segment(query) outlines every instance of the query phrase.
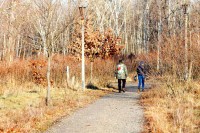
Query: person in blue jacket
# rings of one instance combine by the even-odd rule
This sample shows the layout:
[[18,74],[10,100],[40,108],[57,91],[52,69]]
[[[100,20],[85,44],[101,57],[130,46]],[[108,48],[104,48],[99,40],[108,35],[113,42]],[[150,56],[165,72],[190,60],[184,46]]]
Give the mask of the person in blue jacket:
[[144,91],[145,85],[145,72],[146,74],[144,67],[144,63],[145,62],[141,61],[138,66],[137,68],[138,82],[138,92],[140,92],[142,88],[142,91]]

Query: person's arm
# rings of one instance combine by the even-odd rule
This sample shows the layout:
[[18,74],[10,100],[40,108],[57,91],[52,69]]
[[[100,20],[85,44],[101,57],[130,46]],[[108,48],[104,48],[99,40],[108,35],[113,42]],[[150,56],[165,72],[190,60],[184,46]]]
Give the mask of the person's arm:
[[124,65],[125,67],[125,75],[127,79],[128,76],[128,71],[126,65]]
[[144,76],[145,76],[145,73],[141,70],[140,66],[138,69],[139,69],[140,73]]

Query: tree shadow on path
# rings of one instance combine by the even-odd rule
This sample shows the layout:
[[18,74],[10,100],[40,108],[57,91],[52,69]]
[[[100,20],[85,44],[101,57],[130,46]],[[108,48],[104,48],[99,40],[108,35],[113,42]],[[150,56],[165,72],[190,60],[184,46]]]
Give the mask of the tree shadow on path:
[[[118,100],[118,99],[122,100],[123,98],[124,100],[127,99],[138,100],[139,98],[139,94],[141,93],[138,93],[138,88],[137,84],[127,83],[126,88],[125,86],[126,92],[124,93],[125,92],[118,93],[117,87],[117,83],[115,82],[116,83],[111,83],[110,86],[110,88],[112,88],[116,90],[116,93],[110,94],[112,95],[108,95],[104,97],[103,98],[103,99],[107,99],[112,98],[113,100],[113,98]],[[150,86],[150,85],[147,84],[145,87],[145,90],[151,87]]]

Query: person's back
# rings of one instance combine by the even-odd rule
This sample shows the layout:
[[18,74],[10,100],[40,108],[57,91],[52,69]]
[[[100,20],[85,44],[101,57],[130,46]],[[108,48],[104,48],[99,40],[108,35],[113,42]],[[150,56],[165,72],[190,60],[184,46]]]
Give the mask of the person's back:
[[[115,75],[116,73],[116,77],[118,80],[118,86],[119,92],[120,94],[121,90],[124,92],[125,92],[125,89],[126,79],[128,75],[127,68],[125,64],[123,64],[123,60],[119,60],[119,64],[117,65]],[[122,87],[121,85],[122,82]]]
[[139,80],[138,85],[138,89],[139,93],[142,85],[142,91],[144,91],[145,83],[144,85],[145,79],[145,74],[144,63],[142,60],[137,68],[138,82]]
[[144,69],[140,64],[137,68],[137,74],[139,75],[143,75],[144,77],[145,74]]
[[125,64],[121,63],[120,62],[117,66],[117,74],[116,72],[117,76],[117,79],[126,79],[127,75],[127,68]]

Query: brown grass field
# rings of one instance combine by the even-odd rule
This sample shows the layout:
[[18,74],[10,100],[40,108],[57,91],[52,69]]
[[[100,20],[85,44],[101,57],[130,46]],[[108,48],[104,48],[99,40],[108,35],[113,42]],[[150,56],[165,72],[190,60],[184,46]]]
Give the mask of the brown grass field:
[[[1,62],[0,65],[0,132],[7,133],[13,132],[17,133],[36,132],[44,131],[51,125],[59,119],[70,114],[79,108],[81,108],[93,102],[100,97],[105,95],[113,91],[112,89],[107,89],[106,86],[109,82],[113,82],[114,78],[114,70],[117,62],[114,58],[105,60],[97,59],[95,60],[93,68],[93,77],[91,82],[90,79],[90,62],[86,60],[86,79],[87,83],[92,82],[91,89],[87,89],[86,91],[82,91],[80,82],[81,62],[71,56],[63,57],[59,55],[54,55],[52,59],[51,68],[51,103],[48,107],[45,105],[46,89],[46,61],[44,58],[20,60],[15,60],[13,63]],[[145,125],[145,133],[191,133],[200,133],[200,83],[198,79],[186,82],[178,79],[170,80],[174,78],[163,73],[163,76],[152,76],[150,81],[153,85],[152,88],[142,94],[141,103],[145,109],[145,116],[146,120]],[[125,63],[128,67],[129,71],[129,81],[135,74],[131,73],[135,70],[136,64],[139,60],[145,60],[140,57],[130,63],[130,60],[126,60]],[[66,75],[66,66],[70,66],[70,80],[67,84]],[[154,67],[155,60],[146,59],[151,63],[150,66]],[[194,69],[197,71],[198,67]],[[152,68],[151,71],[155,71]]]
[[[0,68],[0,132],[9,133],[13,132],[18,133],[37,132],[45,130],[57,120],[65,116],[69,115],[76,110],[85,106],[93,102],[100,97],[112,91],[112,89],[106,89],[105,86],[109,80],[113,78],[113,67],[114,63],[109,60],[103,63],[98,60],[97,59],[94,66],[93,79],[91,82],[89,78],[86,79],[87,83],[92,82],[92,87],[96,87],[96,89],[93,88],[82,91],[79,77],[80,77],[81,66],[79,61],[71,57],[61,57],[55,55],[52,60],[51,73],[52,88],[51,86],[51,105],[47,107],[45,104],[46,90],[46,62],[44,58],[37,59],[17,60],[10,64],[1,61]],[[66,77],[66,66],[70,66],[70,79],[69,84],[67,84]],[[86,68],[86,77],[89,77],[90,73],[90,64]],[[103,69],[106,65],[107,69]]]
[[141,99],[141,103],[145,108],[145,119],[146,117],[145,129],[144,133],[199,133],[200,131],[200,82],[198,81],[184,82],[169,82],[169,76],[167,80],[160,80],[161,84],[153,86],[152,89],[148,90],[147,92],[143,93]]

